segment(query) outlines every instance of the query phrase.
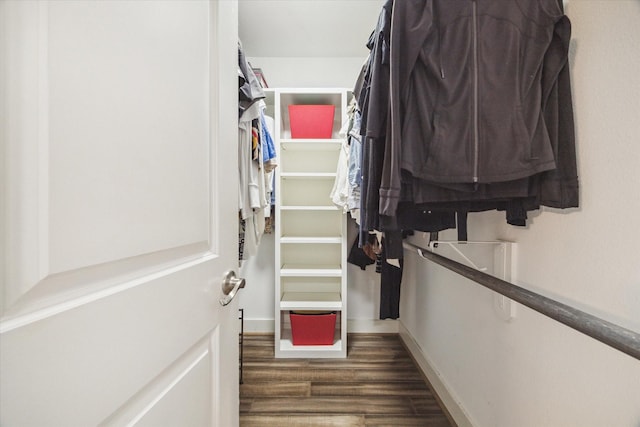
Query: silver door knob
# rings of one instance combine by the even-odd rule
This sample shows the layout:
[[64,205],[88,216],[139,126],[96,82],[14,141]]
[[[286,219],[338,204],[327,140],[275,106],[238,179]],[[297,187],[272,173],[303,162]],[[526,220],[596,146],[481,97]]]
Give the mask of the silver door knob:
[[236,295],[238,290],[245,287],[245,279],[241,278],[237,278],[234,271],[229,271],[224,274],[222,285],[222,291],[225,296],[219,300],[220,304],[224,306],[228,305]]

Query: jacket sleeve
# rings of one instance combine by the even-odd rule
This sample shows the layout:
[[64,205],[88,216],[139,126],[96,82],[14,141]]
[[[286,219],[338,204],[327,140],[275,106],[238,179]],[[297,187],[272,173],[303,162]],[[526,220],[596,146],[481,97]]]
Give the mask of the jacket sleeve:
[[541,174],[539,181],[539,200],[541,205],[556,208],[570,208],[579,206],[579,196],[574,123],[569,64],[568,58],[571,28],[569,19],[564,15],[555,25],[553,39],[544,60],[543,79],[543,101],[542,110],[553,148],[557,165],[556,169]]
[[391,130],[386,139],[382,179],[379,191],[380,198],[379,211],[380,215],[395,216],[401,192],[401,153],[403,117],[402,104],[402,94],[423,44],[432,27],[433,19],[432,0],[403,0],[394,2],[391,21],[390,76],[390,86],[389,101]]

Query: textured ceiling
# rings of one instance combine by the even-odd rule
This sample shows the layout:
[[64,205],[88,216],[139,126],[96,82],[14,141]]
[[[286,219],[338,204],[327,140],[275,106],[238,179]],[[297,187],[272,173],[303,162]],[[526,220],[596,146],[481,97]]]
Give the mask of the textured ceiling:
[[369,53],[365,45],[371,32],[375,27],[384,0],[239,0],[239,36],[247,56],[262,57],[364,57]]

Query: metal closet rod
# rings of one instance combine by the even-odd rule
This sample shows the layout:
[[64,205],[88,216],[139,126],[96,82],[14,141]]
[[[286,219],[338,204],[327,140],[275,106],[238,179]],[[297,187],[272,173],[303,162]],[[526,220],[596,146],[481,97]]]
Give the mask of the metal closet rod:
[[585,312],[492,276],[408,242],[404,242],[404,247],[418,252],[421,257],[436,263],[475,282],[530,308],[561,323],[587,335],[624,353],[640,361],[640,334],[607,321]]

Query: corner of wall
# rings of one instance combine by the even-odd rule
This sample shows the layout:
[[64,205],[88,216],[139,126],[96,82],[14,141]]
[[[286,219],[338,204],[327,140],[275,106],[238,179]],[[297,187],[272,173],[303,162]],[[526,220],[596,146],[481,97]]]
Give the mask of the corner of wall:
[[403,343],[427,380],[432,391],[438,400],[447,416],[459,427],[472,427],[477,424],[473,423],[470,416],[462,405],[459,398],[455,395],[444,379],[434,366],[427,354],[425,354],[418,344],[413,336],[401,321],[399,323],[399,334]]

